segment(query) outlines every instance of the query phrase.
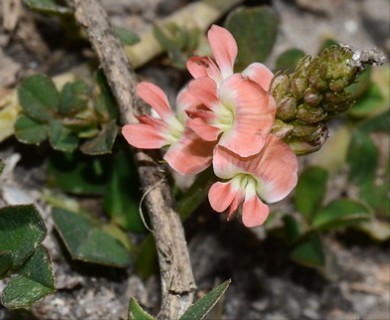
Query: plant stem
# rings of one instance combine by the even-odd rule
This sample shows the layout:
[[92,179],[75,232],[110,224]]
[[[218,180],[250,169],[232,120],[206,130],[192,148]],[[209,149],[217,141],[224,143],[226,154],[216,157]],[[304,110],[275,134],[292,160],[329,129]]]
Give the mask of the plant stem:
[[[147,194],[145,200],[155,237],[160,267],[162,288],[162,307],[158,319],[178,319],[192,302],[196,287],[192,271],[183,228],[179,215],[173,208],[173,199],[170,188],[165,178],[166,174],[164,168],[160,163],[161,158],[158,152],[135,151],[135,157],[143,190]],[[123,123],[136,123],[136,114],[142,113],[142,106],[135,98],[136,75],[130,66],[124,51],[110,24],[107,14],[97,0],[73,0],[76,19],[84,29],[97,55],[102,68],[119,106]]]

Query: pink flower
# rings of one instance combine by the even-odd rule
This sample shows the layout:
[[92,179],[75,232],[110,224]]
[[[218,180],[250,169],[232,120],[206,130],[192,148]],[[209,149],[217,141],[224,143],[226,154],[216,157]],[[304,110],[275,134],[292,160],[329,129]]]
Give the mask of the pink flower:
[[266,143],[261,152],[250,157],[243,158],[223,147],[218,146],[214,149],[213,166],[215,174],[225,182],[217,182],[212,185],[209,191],[209,200],[212,208],[218,212],[222,212],[229,208],[228,219],[237,209],[242,202],[242,217],[244,225],[248,227],[253,227],[262,225],[268,216],[269,212],[269,208],[262,200],[268,203],[274,203],[286,197],[296,185],[297,181],[297,172],[298,166],[296,156],[286,144],[273,135],[268,135]]
[[203,140],[196,135],[191,129],[184,126],[187,119],[184,109],[200,103],[185,89],[181,91],[178,95],[176,103],[178,116],[176,116],[172,110],[167,98],[163,91],[157,86],[151,83],[146,82],[142,82],[137,85],[137,95],[143,100],[149,104],[157,114],[159,119],[148,115],[137,116],[140,123],[134,124],[127,124],[122,129],[122,133],[129,144],[137,148],[146,149],[158,149],[167,145],[168,148],[164,158],[173,169],[180,173],[185,175],[198,173],[202,171],[210,165],[214,144]]
[[[213,79],[219,86],[223,80],[234,74],[234,64],[238,51],[237,44],[233,36],[227,29],[214,25],[213,25],[208,32],[208,41],[215,60],[214,60],[209,57],[203,57],[197,56],[190,58],[187,62],[187,67],[191,75],[196,79],[206,77]],[[246,69],[241,72],[241,75],[257,83],[267,92],[274,75],[265,65],[256,62],[249,65]]]
[[242,77],[240,74],[233,74],[221,82],[219,86],[211,78],[205,77],[196,79],[191,81],[188,86],[188,91],[197,99],[203,103],[200,105],[192,106],[186,110],[190,118],[187,125],[203,139],[214,143],[224,147],[238,154],[243,157],[251,156],[259,152],[263,147],[267,136],[271,131],[275,118],[276,104],[273,98],[261,87],[257,83]]

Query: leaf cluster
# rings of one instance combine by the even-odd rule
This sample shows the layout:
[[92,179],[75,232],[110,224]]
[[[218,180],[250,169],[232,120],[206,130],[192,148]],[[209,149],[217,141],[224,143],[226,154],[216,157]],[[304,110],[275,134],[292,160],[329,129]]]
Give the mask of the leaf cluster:
[[89,88],[87,84],[81,80],[65,84],[59,92],[53,81],[45,75],[37,74],[28,77],[22,81],[18,89],[18,96],[22,111],[15,123],[15,135],[18,140],[24,143],[37,145],[48,139],[53,149],[64,152],[72,152],[79,147],[84,154],[95,155],[110,153],[114,144],[118,131],[117,120],[118,114],[116,104],[102,74],[98,73],[95,79],[94,88]]

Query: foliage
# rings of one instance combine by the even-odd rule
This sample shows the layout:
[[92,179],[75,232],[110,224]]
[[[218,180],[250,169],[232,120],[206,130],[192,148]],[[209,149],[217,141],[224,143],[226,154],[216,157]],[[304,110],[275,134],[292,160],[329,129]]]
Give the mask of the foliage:
[[225,22],[225,26],[233,35],[237,42],[239,50],[236,65],[237,71],[241,71],[254,61],[264,62],[271,52],[275,43],[278,30],[278,20],[276,12],[270,6],[259,6],[251,8],[239,7],[230,13]]
[[7,308],[14,309],[27,307],[38,300],[55,291],[53,274],[50,259],[47,250],[41,244],[47,233],[46,227],[43,220],[34,205],[19,205],[0,208],[0,279],[14,274],[4,289],[1,297],[1,301]]
[[39,144],[48,138],[53,149],[63,152],[72,152],[79,147],[84,154],[95,155],[110,153],[114,144],[119,129],[116,123],[118,115],[115,102],[101,73],[97,73],[94,88],[89,88],[87,84],[80,80],[70,83],[66,83],[59,93],[51,79],[44,75],[36,74],[28,77],[22,81],[18,89],[18,96],[22,111],[15,123],[15,136],[20,142],[31,144]]
[[53,217],[56,229],[59,233],[73,259],[81,260],[87,262],[91,262],[105,265],[119,267],[126,267],[130,264],[131,260],[128,250],[115,238],[102,230],[102,226],[97,221],[90,218],[64,209],[53,208]]
[[198,28],[193,28],[183,29],[179,28],[175,23],[171,23],[163,26],[154,25],[153,30],[153,34],[160,44],[168,54],[169,60],[172,65],[176,67],[181,69],[185,69],[187,59],[191,56],[198,46],[199,45],[200,31]]
[[[227,280],[215,288],[207,294],[201,298],[188,308],[179,320],[200,320],[204,319],[226,291],[231,283],[231,280]],[[145,312],[134,298],[131,298],[129,306],[129,320],[151,320],[156,319]]]
[[[61,205],[54,207],[52,214],[57,233],[73,259],[119,268],[127,268],[134,265],[139,275],[146,278],[157,271],[157,254],[153,236],[145,234],[144,222],[140,216],[140,187],[131,152],[117,136],[119,132],[119,111],[103,73],[97,72],[91,84],[77,79],[58,88],[47,75],[37,74],[25,78],[20,84],[17,92],[21,110],[14,127],[15,137],[22,143],[41,145],[47,141],[52,149],[46,159],[48,186],[51,190],[59,189],[73,199],[93,198],[103,204],[99,219],[85,209],[71,210],[58,198],[54,199]],[[293,114],[294,138],[304,138],[308,144],[323,137],[323,122],[339,110],[324,110],[338,106],[344,111],[353,99],[358,101],[347,111],[348,116],[341,125],[348,130],[350,136],[346,159],[349,171],[348,183],[357,187],[359,201],[348,197],[328,198],[329,181],[336,173],[318,166],[307,167],[301,174],[293,199],[297,211],[293,214],[284,214],[282,228],[270,231],[270,235],[281,236],[291,248],[290,258],[300,264],[328,273],[329,248],[325,244],[325,233],[352,227],[367,233],[379,242],[390,238],[388,195],[390,176],[389,156],[383,154],[379,138],[387,134],[390,124],[389,100],[378,81],[373,80],[373,71],[369,69],[363,72],[355,82],[355,73],[345,82],[339,83],[337,68],[329,68],[332,78],[328,84],[332,95],[326,95],[327,103],[316,119],[306,117],[310,108],[318,106],[311,91],[306,97],[299,89],[299,82],[291,78],[288,89],[303,111]],[[0,207],[0,278],[10,277],[0,299],[6,308],[26,308],[36,301],[55,291],[53,272],[48,250],[41,244],[47,233],[44,221],[33,204]],[[278,18],[276,12],[267,5],[247,8],[240,7],[228,14],[225,24],[237,40],[239,51],[236,67],[239,72],[253,61],[264,62],[271,54],[278,30]],[[183,70],[186,60],[196,52],[202,52],[202,34],[199,28],[180,28],[175,24],[154,25],[153,34],[169,56],[164,62]],[[276,60],[276,70],[288,73],[298,66],[295,74],[298,80],[317,77],[323,65],[316,60],[307,59],[301,49],[291,48],[282,53]],[[190,216],[207,196],[207,191],[215,179],[210,169],[201,174],[187,191],[177,195],[178,212],[183,220]],[[228,280],[194,303],[180,319],[203,319],[223,295],[230,284]],[[57,15],[73,13],[72,9],[55,0],[23,0],[29,7],[38,11]],[[129,306],[129,319],[153,320],[132,297]],[[328,40],[320,51],[330,64],[345,59],[344,55],[334,57],[331,47],[336,42]],[[141,40],[127,29],[117,29],[117,34],[124,45],[133,45]],[[279,116],[284,121],[290,121],[290,113],[284,111],[292,105],[279,104]],[[331,89],[339,84],[348,100],[340,99],[339,88]],[[140,233],[137,245],[130,239],[135,233]],[[0,175],[4,168],[4,163],[0,158]],[[317,150],[320,142],[313,147],[309,146],[310,151]]]

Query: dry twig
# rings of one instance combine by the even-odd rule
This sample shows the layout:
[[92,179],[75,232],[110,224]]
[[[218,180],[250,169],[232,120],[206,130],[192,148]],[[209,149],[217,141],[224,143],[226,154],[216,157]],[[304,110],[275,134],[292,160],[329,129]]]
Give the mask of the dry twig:
[[[169,186],[166,182],[160,183],[165,177],[165,171],[159,163],[159,156],[157,152],[150,152],[136,151],[135,156],[143,189],[147,190],[150,186],[155,186],[146,197],[146,202],[154,232],[160,265],[162,289],[162,307],[158,319],[177,319],[188,307],[192,303],[194,291],[196,288],[193,276],[183,228],[179,217],[172,207],[173,199]],[[105,11],[97,0],[73,0],[76,19],[84,29],[95,51],[112,90],[120,107],[122,123],[136,123],[136,113],[140,112],[141,105],[134,99],[135,95],[136,76],[131,68],[121,45],[113,31]]]

